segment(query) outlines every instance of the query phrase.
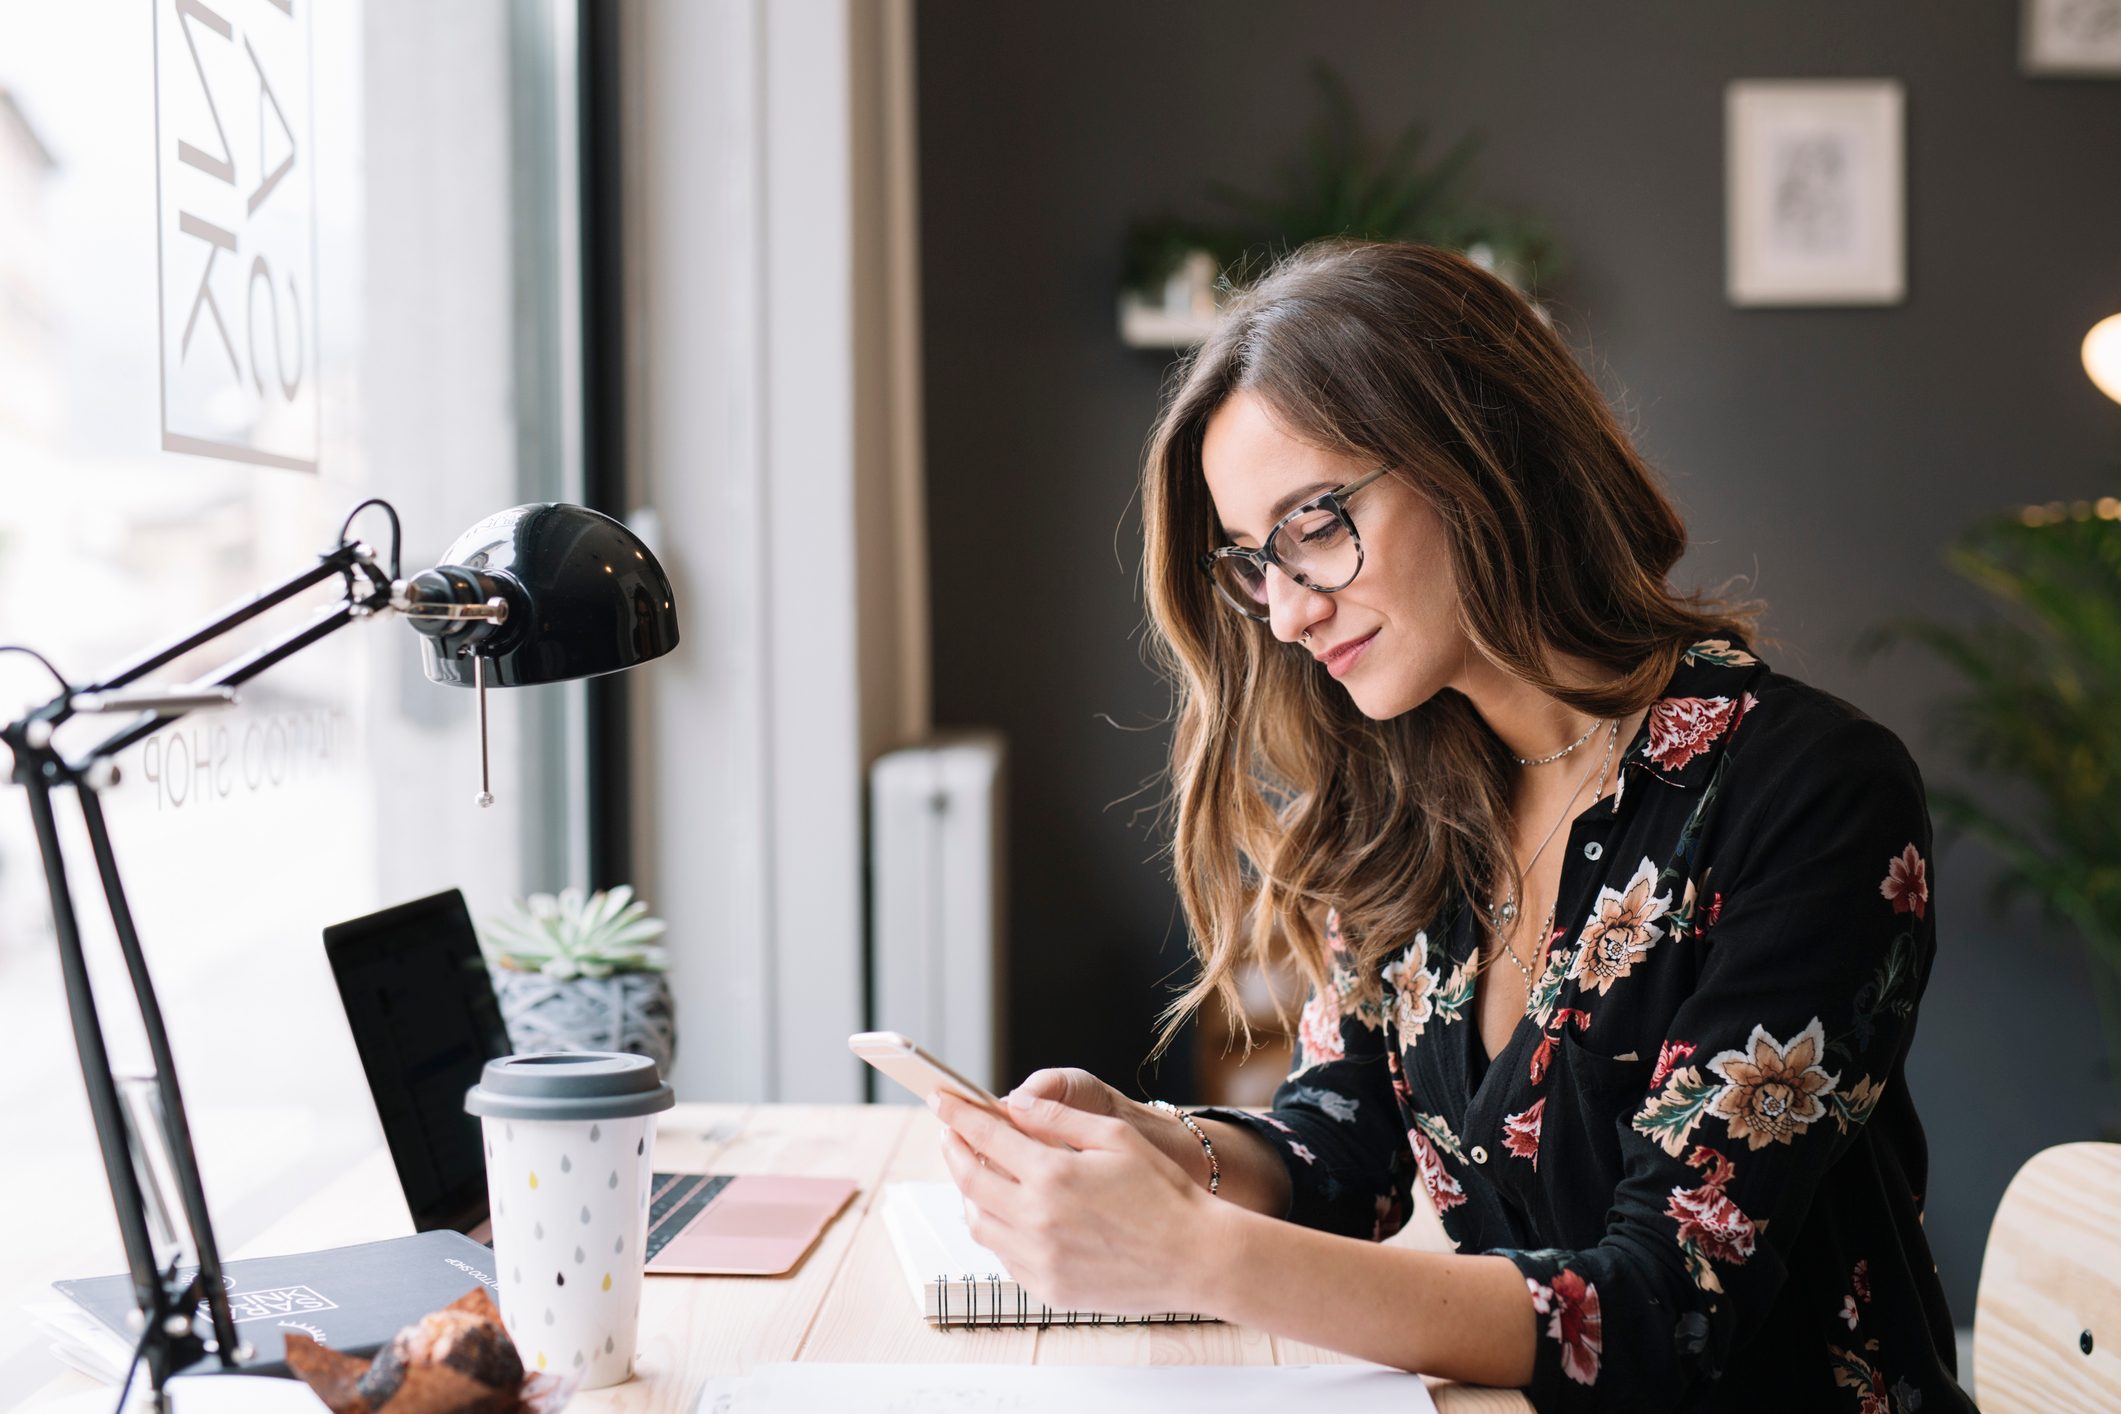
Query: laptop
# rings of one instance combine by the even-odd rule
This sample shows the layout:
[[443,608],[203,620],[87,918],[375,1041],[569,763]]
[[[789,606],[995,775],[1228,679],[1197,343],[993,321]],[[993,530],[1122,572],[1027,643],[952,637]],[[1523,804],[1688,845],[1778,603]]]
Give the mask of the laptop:
[[[462,893],[451,890],[324,929],[324,945],[406,1202],[419,1232],[448,1228],[485,1243],[491,1240],[480,1120],[464,1111],[464,1093],[479,1080],[485,1063],[513,1050]],[[779,1275],[794,1269],[857,1190],[851,1179],[657,1172],[653,1179],[644,1269],[650,1274]]]

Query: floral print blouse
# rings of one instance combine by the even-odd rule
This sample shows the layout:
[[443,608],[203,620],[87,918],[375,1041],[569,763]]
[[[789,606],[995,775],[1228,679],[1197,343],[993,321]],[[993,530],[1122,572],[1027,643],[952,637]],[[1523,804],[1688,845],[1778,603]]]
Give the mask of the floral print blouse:
[[1974,1407],[1957,1383],[1953,1326],[1921,1224],[1927,1172],[1926,1139],[1904,1081],[1904,1061],[1934,954],[1929,822],[1920,773],[1896,736],[1845,702],[1769,669],[1741,640],[1695,643],[1625,753],[1617,789],[1570,825],[1552,933],[1522,1018],[1491,1063],[1475,1017],[1473,904],[1463,898],[1392,957],[1368,988],[1344,965],[1303,1009],[1296,1066],[1266,1114],[1211,1112],[1254,1128],[1277,1146],[1292,1177],[1291,1221],[1378,1240],[1400,1228],[1417,1175],[1459,1252],[1502,1254],[1520,1267],[1532,1298],[1538,1360],[1527,1395],[1540,1411],[1766,1409],[1942,1414]]

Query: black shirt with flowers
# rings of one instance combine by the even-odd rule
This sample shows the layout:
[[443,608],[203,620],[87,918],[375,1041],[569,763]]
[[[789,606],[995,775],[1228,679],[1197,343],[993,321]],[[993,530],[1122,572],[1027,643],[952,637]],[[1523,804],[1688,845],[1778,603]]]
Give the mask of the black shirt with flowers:
[[[1479,929],[1463,896],[1365,982],[1343,963],[1304,1009],[1296,1066],[1265,1115],[1213,1111],[1272,1140],[1292,1175],[1291,1221],[1376,1239],[1401,1227],[1416,1175],[1459,1252],[1503,1254],[1521,1269],[1532,1297],[1538,1360],[1528,1396],[1540,1411],[1765,1409],[1944,1414],[1973,1407],[1957,1383],[1953,1328],[1922,1225],[1928,1154],[1903,1067],[1936,946],[1928,874],[1932,834],[1920,774],[1898,737],[1845,702],[1767,668],[1742,641],[1710,640],[1692,646],[1626,752],[1616,790],[1571,824],[1552,933],[1517,1028],[1491,1063],[1473,1013]],[[1329,919],[1334,957],[1347,956]]]

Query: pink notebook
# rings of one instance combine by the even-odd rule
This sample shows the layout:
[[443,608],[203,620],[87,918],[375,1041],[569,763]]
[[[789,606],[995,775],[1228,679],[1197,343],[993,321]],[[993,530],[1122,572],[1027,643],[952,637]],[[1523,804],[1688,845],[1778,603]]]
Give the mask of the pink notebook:
[[730,1275],[782,1275],[794,1269],[858,1189],[853,1179],[772,1175],[658,1174],[651,1199],[645,1270],[649,1274]]

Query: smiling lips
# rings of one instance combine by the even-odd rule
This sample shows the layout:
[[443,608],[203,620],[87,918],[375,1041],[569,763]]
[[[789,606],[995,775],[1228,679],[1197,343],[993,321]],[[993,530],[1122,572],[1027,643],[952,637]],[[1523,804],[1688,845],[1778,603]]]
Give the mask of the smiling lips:
[[1377,629],[1359,638],[1314,655],[1336,679],[1343,677],[1363,655],[1370,642],[1376,637]]

